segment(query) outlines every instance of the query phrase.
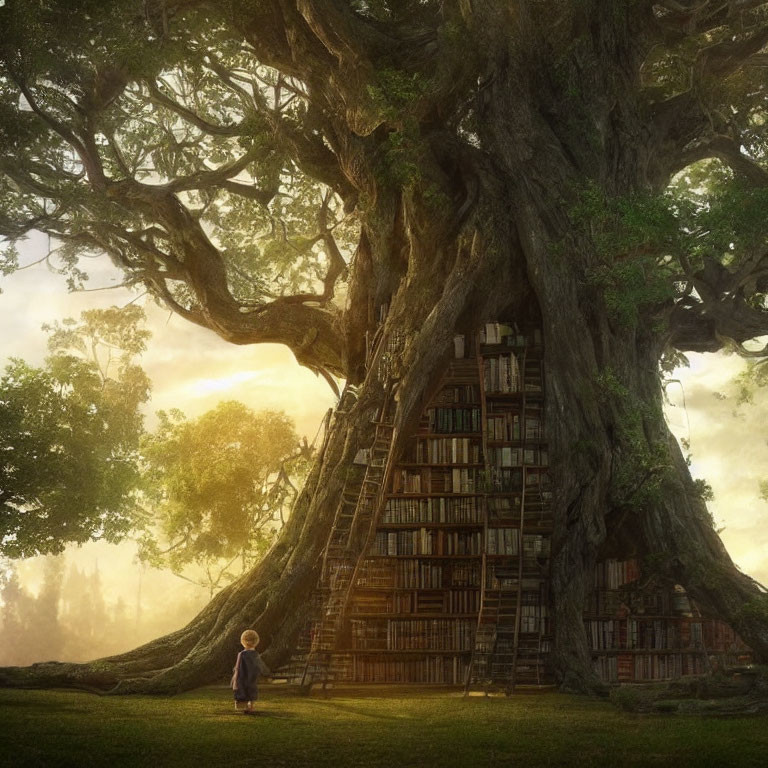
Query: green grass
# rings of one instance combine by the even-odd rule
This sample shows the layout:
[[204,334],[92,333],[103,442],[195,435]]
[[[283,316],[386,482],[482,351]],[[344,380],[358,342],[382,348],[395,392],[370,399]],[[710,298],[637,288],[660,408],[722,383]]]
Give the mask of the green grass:
[[227,688],[207,688],[169,699],[141,697],[100,697],[80,692],[0,690],[0,767],[129,766],[205,768],[209,766],[322,767],[335,768],[381,766],[468,768],[492,766],[705,766],[767,766],[768,758],[768,717],[711,718],[644,716],[621,713],[607,703],[558,694],[463,698],[456,691],[414,691],[405,689],[338,691],[329,698],[303,698],[285,690],[266,687],[257,718],[235,713]]

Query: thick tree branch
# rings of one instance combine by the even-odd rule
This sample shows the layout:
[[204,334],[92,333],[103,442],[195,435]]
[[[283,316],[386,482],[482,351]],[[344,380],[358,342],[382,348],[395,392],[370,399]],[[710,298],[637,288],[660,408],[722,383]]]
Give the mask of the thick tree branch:
[[725,78],[739,70],[750,57],[759,53],[768,42],[768,27],[764,27],[750,36],[740,40],[723,42],[703,49],[698,55],[695,67],[698,77],[702,78],[706,77]]
[[738,24],[740,19],[747,13],[766,5],[765,0],[692,0],[688,3],[677,0],[665,0],[659,3],[653,3],[656,21],[668,42],[677,42],[693,36],[712,31],[724,26]]
[[756,187],[768,187],[768,171],[762,167],[759,163],[743,153],[738,143],[733,138],[723,135],[715,135],[710,138],[700,142],[681,153],[677,171],[697,161],[715,156]]

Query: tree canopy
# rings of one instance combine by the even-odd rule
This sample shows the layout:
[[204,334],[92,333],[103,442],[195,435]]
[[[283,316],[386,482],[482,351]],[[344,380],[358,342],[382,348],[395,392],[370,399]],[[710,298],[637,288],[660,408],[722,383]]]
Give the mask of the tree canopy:
[[254,412],[237,401],[226,402],[190,422],[180,411],[160,412],[157,430],[147,433],[141,409],[150,399],[150,381],[137,361],[150,335],[143,325],[144,311],[133,303],[126,307],[84,311],[79,321],[71,319],[45,326],[50,354],[43,366],[37,367],[13,358],[0,378],[0,499],[4,505],[0,533],[0,554],[14,558],[61,552],[67,544],[99,539],[116,542],[129,535],[140,538],[140,557],[157,567],[165,567],[180,575],[190,564],[213,591],[258,560],[275,539],[313,452],[296,434],[291,420],[279,411]]
[[84,311],[80,322],[69,320],[48,328],[50,354],[43,367],[33,367],[21,360],[12,360],[0,378],[0,497],[3,506],[0,521],[0,553],[17,558],[62,551],[67,543],[99,538],[117,542],[132,528],[135,490],[139,480],[138,449],[144,422],[139,407],[149,399],[149,381],[134,359],[143,350],[148,333],[138,327],[144,311],[136,306],[121,309]]
[[[654,290],[638,297],[644,323],[662,317],[671,349],[706,351],[741,343],[765,332],[765,231],[758,226],[767,182],[765,49],[768,40],[768,9],[764,2],[517,3],[507,12],[491,2],[10,2],[0,9],[5,32],[0,52],[3,143],[0,230],[12,242],[34,227],[49,233],[57,243],[56,262],[76,285],[85,278],[78,256],[105,252],[124,269],[128,284],[142,284],[184,317],[236,343],[274,341],[288,344],[299,360],[317,371],[356,378],[363,349],[368,302],[383,301],[408,264],[390,263],[391,275],[369,274],[376,205],[396,187],[457,227],[478,194],[468,163],[486,167],[483,128],[479,123],[489,73],[504,48],[525,81],[538,115],[547,122],[553,152],[565,155],[608,197],[660,193],[673,174],[705,158],[717,158],[728,171],[714,170],[715,207],[745,199],[746,204],[735,219],[733,205],[713,215],[700,176],[684,189],[689,205],[633,206],[624,198],[631,241],[603,251],[603,264],[592,265],[597,287],[635,293],[650,269]],[[642,176],[625,188],[606,181],[618,150],[603,127],[611,121],[644,127],[632,139],[644,157]],[[621,50],[622,66],[601,71],[597,56]],[[730,239],[730,229],[746,224],[752,236]],[[13,248],[6,250],[5,270],[17,265]],[[602,164],[593,164],[593,150],[602,149]],[[589,195],[589,190],[563,190],[564,195]]]

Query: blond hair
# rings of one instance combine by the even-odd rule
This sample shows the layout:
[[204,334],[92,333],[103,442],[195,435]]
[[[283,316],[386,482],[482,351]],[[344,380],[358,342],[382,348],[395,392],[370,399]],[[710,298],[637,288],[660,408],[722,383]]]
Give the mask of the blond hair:
[[243,632],[240,639],[241,644],[246,647],[254,648],[258,645],[259,641],[259,636],[257,632],[252,629],[248,629]]

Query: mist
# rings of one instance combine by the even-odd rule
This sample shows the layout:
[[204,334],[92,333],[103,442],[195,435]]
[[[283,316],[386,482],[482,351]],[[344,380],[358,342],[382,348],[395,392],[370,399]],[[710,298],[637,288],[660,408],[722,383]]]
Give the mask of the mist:
[[36,558],[31,562],[13,564],[5,571],[0,597],[0,666],[20,666],[48,660],[76,662],[86,661],[126,651],[183,626],[196,615],[210,598],[206,589],[184,582],[171,575],[136,566],[124,574],[123,589],[116,591],[110,584],[115,575],[114,565],[103,567],[93,560],[89,566],[78,562],[87,558],[63,554]]

